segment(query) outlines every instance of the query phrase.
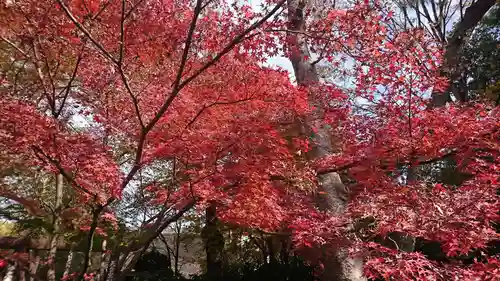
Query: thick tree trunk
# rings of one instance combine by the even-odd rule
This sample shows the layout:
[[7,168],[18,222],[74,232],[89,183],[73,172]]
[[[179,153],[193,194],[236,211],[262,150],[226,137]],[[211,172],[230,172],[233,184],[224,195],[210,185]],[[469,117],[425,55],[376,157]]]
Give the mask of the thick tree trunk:
[[206,253],[207,271],[207,275],[209,279],[214,281],[219,280],[222,275],[223,260],[224,238],[218,227],[218,221],[216,213],[216,205],[212,203],[206,210],[206,222],[204,227],[202,231],[202,236],[205,246]]
[[[332,151],[332,144],[330,135],[327,128],[322,125],[322,111],[323,107],[314,90],[311,86],[319,82],[319,80],[315,66],[309,62],[310,53],[305,38],[301,33],[305,32],[305,8],[306,4],[305,0],[288,0],[289,30],[293,31],[288,34],[288,46],[289,58],[293,66],[297,83],[301,87],[310,87],[309,101],[317,109],[306,120],[306,128],[304,128],[303,133],[310,133],[312,128],[316,129],[313,140],[312,151],[308,154],[308,158],[312,160],[329,155]],[[363,277],[362,264],[361,260],[353,259],[348,256],[345,249],[335,249],[334,254],[326,254],[323,259],[324,269],[320,278],[324,281],[336,281],[340,280],[351,281],[367,280]],[[323,210],[336,214],[341,214],[345,210],[348,197],[348,193],[338,174],[334,172],[330,172],[318,176],[319,189],[327,194],[318,203]]]

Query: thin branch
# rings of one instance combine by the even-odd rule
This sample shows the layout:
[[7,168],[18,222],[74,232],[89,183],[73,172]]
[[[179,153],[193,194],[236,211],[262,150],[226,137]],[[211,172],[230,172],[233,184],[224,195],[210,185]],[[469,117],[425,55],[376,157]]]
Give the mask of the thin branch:
[[36,146],[33,145],[32,148],[35,152],[36,154],[40,154],[59,170],[59,171],[67,180],[73,184],[80,190],[90,195],[94,196],[95,195],[91,193],[79,185],[72,176],[68,174],[64,168],[62,167],[58,161],[52,158],[48,155],[40,148]]
[[215,0],[208,0],[201,8],[202,10],[208,6],[208,5],[214,1]]
[[118,61],[95,39],[94,39],[90,33],[74,16],[69,9],[63,2],[62,0],[56,0],[61,7],[69,18],[75,25],[81,31],[85,34],[98,49],[102,52],[104,56],[113,62],[118,64]]
[[108,7],[111,2],[111,0],[107,1],[103,6],[102,4],[102,8],[92,17],[92,21],[96,20],[104,10]]
[[26,58],[30,58],[31,57],[27,54],[15,44],[13,42],[6,38],[0,35],[0,39],[7,43],[11,46],[16,50],[26,57]]
[[71,85],[76,77],[80,63],[83,57],[83,46],[82,49],[77,59],[76,64],[71,77],[65,89],[65,92],[63,98],[59,107],[56,113],[55,118],[57,119],[61,113],[64,107],[68,96],[71,89],[72,85]]
[[[56,105],[56,89],[53,77],[52,76],[51,71],[47,57],[44,53],[44,59],[45,65],[47,69],[47,75],[49,79],[50,84],[52,88],[52,93],[53,109],[52,113],[55,117],[56,109],[55,111]],[[56,72],[55,74],[57,74]]]
[[[265,22],[287,1],[285,0],[281,0],[268,14],[253,24],[240,34],[233,39],[230,43],[211,60],[182,82],[174,82],[174,86],[170,95],[150,122],[146,125],[141,134],[139,141],[135,160],[134,161],[134,165],[126,177],[122,184],[122,188],[125,187],[139,169],[146,138],[147,135],[161,118],[175,99],[175,98],[183,88],[207,69],[216,63],[225,55],[233,49],[236,45],[244,40],[247,34],[261,26]],[[191,29],[194,33],[194,24],[192,21],[188,37],[186,41],[186,46],[190,43],[191,39],[189,35],[190,33],[192,35]],[[176,77],[182,76],[183,69],[185,64],[181,62],[181,66]],[[186,59],[189,51],[186,47],[183,53],[183,58]],[[197,20],[197,15],[193,15],[193,20]],[[198,12],[202,12],[199,9]]]
[[135,4],[133,5],[131,9],[127,12],[124,18],[126,20],[138,7],[143,1],[144,3],[144,0],[140,0]]
[[184,49],[180,65],[173,88],[172,92],[153,119],[145,126],[142,125],[143,128],[139,139],[137,151],[133,166],[131,170],[130,170],[122,184],[122,189],[130,182],[136,173],[140,168],[140,164],[144,148],[146,137],[149,132],[159,120],[161,118],[182,88],[179,84],[183,73],[192,39],[192,38],[198,17],[201,11],[201,0],[198,0],[196,5],[191,23],[186,40]]
[[205,106],[203,106],[202,110],[201,108],[195,116],[185,127],[185,129],[189,128],[192,124],[194,124],[197,119],[205,110],[214,106],[219,105],[227,105],[236,104],[252,100],[251,96],[250,98],[247,98],[235,101],[229,102],[215,102]]
[[181,59],[180,65],[173,86],[173,91],[176,91],[179,87],[180,82],[182,78],[182,77],[189,53],[195,28],[196,28],[196,24],[201,11],[202,0],[197,0],[196,6],[194,10],[193,18],[192,18],[190,27],[188,31],[187,37],[185,43],[185,45]]
[[204,65],[204,66],[194,73],[188,78],[179,85],[179,89],[182,89],[186,85],[193,80],[198,76],[204,71],[220,60],[223,56],[232,50],[236,45],[244,40],[247,34],[261,26],[265,22],[275,13],[279,10],[279,9],[287,0],[281,0],[269,13],[260,20],[249,27],[244,32],[237,36],[220,52],[209,62]]
[[[44,82],[45,78],[42,70],[37,61],[41,61],[36,45],[36,42],[32,41],[33,50],[34,58],[32,62],[35,67],[37,71],[37,76],[43,89],[43,93],[47,99],[52,113],[56,112],[55,111],[55,99],[52,98],[49,94]],[[50,69],[47,70],[50,71]]]
[[132,100],[137,117],[142,130],[145,128],[144,122],[143,122],[140,111],[139,106],[139,102],[136,95],[133,93],[127,78],[125,75],[124,71],[121,66],[117,67],[120,74],[121,79],[126,89]]
[[124,28],[125,30],[124,24],[125,26],[125,13],[126,1],[124,0],[122,0],[121,11],[120,31],[119,53],[119,58],[117,64],[121,67],[123,61],[125,44],[124,43],[124,39],[125,33]]
[[[322,169],[317,172],[318,175],[326,174],[334,172],[337,172],[355,167],[364,163],[369,159],[364,158],[357,161],[355,161],[345,165],[326,169]],[[437,157],[424,160],[420,161],[417,160],[414,164],[416,164],[421,165],[431,164],[444,159],[456,153],[456,150],[452,150],[448,152],[441,155]],[[401,164],[413,164],[408,161],[400,161]],[[390,149],[386,151],[383,153],[388,153],[396,149]]]

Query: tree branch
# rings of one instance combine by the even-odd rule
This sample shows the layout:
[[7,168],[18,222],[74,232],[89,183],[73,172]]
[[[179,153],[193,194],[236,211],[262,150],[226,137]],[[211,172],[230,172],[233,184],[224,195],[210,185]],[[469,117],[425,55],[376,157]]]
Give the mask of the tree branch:
[[203,106],[203,108],[199,110],[193,119],[186,125],[185,129],[189,128],[192,124],[194,124],[201,114],[207,109],[217,105],[229,105],[236,104],[252,100],[252,98],[247,98],[239,100],[230,102],[215,102],[205,106]]
[[75,25],[78,29],[84,33],[91,41],[103,54],[104,56],[113,62],[117,64],[118,64],[118,61],[100,44],[97,40],[93,38],[89,31],[76,19],[69,9],[63,2],[62,0],[56,0],[59,5],[61,6],[65,13],[68,17]]
[[123,61],[124,53],[124,37],[125,13],[126,1],[124,0],[122,0],[121,9],[120,31],[119,53],[119,58],[117,64],[121,67]]
[[75,78],[78,71],[79,65],[83,57],[83,46],[82,49],[77,59],[77,61],[71,77],[65,89],[65,92],[63,98],[59,107],[57,111],[56,110],[55,118],[57,119],[61,113],[63,109],[68,96],[71,88],[71,85]]
[[8,44],[16,50],[27,58],[29,58],[31,57],[27,54],[21,49],[11,41],[8,39],[2,36],[0,36],[1,41],[2,40]]
[[[258,21],[253,24],[240,34],[233,39],[230,43],[211,60],[182,82],[180,82],[189,51],[187,47],[184,50],[180,67],[171,93],[152,120],[146,125],[141,134],[138,144],[137,152],[133,167],[126,177],[122,185],[122,189],[125,187],[139,169],[145,142],[147,135],[161,118],[166,111],[183,88],[207,69],[213,65],[229,52],[239,43],[245,38],[245,36],[262,25],[266,21],[275,13],[276,13],[286,0],[281,0],[268,14]],[[196,23],[192,21],[185,47],[191,44],[192,37]],[[193,14],[193,21],[197,20],[198,16]],[[201,5],[201,0],[199,0],[197,4]],[[201,12],[198,8],[198,13]]]
[[40,148],[36,146],[33,145],[32,148],[35,152],[40,154],[45,158],[53,165],[57,168],[62,175],[70,182],[75,185],[78,189],[90,195],[95,196],[95,194],[90,193],[90,192],[82,187],[75,181],[73,177],[67,173],[65,169],[62,167],[58,161],[52,158],[48,155]]
[[[469,31],[474,29],[491,7],[495,4],[496,0],[478,0],[468,7],[465,12],[462,19],[456,27],[448,42],[444,56],[444,62],[442,68],[442,72],[446,74],[450,80],[450,85],[445,94],[434,92],[432,94],[432,106],[443,106],[449,99],[449,92],[455,79],[459,76],[458,64],[458,59],[459,53],[465,41],[464,39]],[[466,101],[467,97],[461,95],[458,91],[453,91],[453,95],[460,101]],[[446,95],[443,98],[442,95]]]
[[83,280],[86,273],[90,265],[91,252],[92,248],[94,234],[96,229],[98,225],[98,221],[100,214],[103,209],[103,207],[97,207],[97,208],[93,210],[93,215],[91,224],[85,247],[84,254],[84,261],[83,267],[76,280],[81,281],[79,280]]

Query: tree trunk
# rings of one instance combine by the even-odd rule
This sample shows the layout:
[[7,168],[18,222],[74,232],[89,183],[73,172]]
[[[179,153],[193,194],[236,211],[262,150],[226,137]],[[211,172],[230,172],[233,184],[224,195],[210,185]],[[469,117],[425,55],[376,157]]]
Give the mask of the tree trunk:
[[72,264],[74,255],[74,251],[73,248],[72,248],[69,253],[67,259],[65,266],[64,272],[62,276],[64,277],[70,274]]
[[464,102],[468,100],[467,91],[466,89],[462,89],[455,84],[456,80],[460,77],[459,54],[462,47],[467,41],[468,33],[474,29],[479,23],[483,17],[495,3],[497,0],[478,0],[472,4],[467,8],[463,17],[456,27],[446,46],[441,74],[449,78],[450,84],[448,90],[444,93],[433,92],[431,106],[436,107],[444,106],[447,102],[451,101],[450,94],[453,94],[458,101]]
[[[288,46],[289,58],[293,66],[297,83],[300,87],[307,87],[310,89],[309,96],[309,102],[315,107],[315,111],[306,119],[307,128],[304,128],[303,133],[312,133],[312,127],[316,129],[313,140],[312,149],[308,155],[308,159],[312,160],[326,156],[332,153],[332,144],[328,129],[322,126],[322,111],[323,107],[311,86],[319,82],[319,78],[315,66],[309,62],[310,53],[305,38],[301,33],[305,32],[305,10],[306,2],[297,0],[288,0],[289,30],[293,31],[288,34]],[[348,256],[345,249],[336,249],[333,255],[326,254],[323,258],[324,269],[320,277],[324,281],[336,281],[340,280],[351,281],[356,281],[367,280],[363,277],[362,268],[362,261]],[[324,192],[327,195],[318,202],[320,208],[333,214],[341,214],[345,210],[348,197],[347,191],[338,174],[334,172],[318,175],[319,190]]]
[[35,281],[34,275],[35,276],[36,276],[38,269],[40,261],[40,257],[38,254],[37,250],[30,250],[29,257],[30,264],[29,265],[29,270],[30,274],[29,281]]
[[290,254],[291,242],[291,237],[289,236],[282,236],[280,240],[281,244],[280,253],[280,260],[282,264],[288,265],[289,263]]
[[224,239],[223,236],[218,228],[218,221],[216,213],[216,205],[212,202],[206,210],[206,222],[204,227],[202,231],[202,236],[205,246],[206,253],[207,271],[207,275],[209,279],[214,281],[219,280],[222,274],[223,260]]
[[55,206],[54,210],[52,223],[53,227],[53,231],[50,240],[50,246],[48,258],[49,263],[48,264],[47,281],[56,281],[56,264],[57,246],[59,235],[59,215],[60,209],[62,205],[63,193],[63,174],[57,174],[56,179],[56,191]]
[[109,255],[107,252],[107,240],[103,240],[102,245],[102,252],[100,262],[100,267],[99,272],[95,280],[100,281],[104,281],[105,276],[105,272],[108,266],[109,262]]
[[106,271],[105,278],[106,281],[115,281],[117,280],[116,276],[118,271],[118,266],[119,256],[117,255],[112,255]]
[[176,222],[176,234],[175,243],[174,266],[174,275],[177,276],[179,275],[179,258],[181,231],[181,226],[179,222]]
[[276,254],[274,242],[272,236],[268,236],[265,240],[268,251],[268,262],[269,264],[273,264],[277,263],[277,259]]
[[26,270],[23,268],[18,268],[17,271],[18,281],[26,281]]

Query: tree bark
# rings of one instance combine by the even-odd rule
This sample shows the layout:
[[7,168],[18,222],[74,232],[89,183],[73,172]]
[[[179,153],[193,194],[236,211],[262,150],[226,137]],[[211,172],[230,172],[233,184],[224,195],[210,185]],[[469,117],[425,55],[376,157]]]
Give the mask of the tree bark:
[[35,280],[34,276],[36,276],[38,269],[40,261],[40,257],[37,250],[30,250],[29,255],[29,262],[30,260],[29,267],[30,276],[29,279],[30,281],[34,281]]
[[71,249],[68,255],[66,262],[64,271],[62,276],[64,277],[70,274],[72,264],[74,255],[74,253],[73,249]]
[[179,256],[180,248],[181,230],[182,230],[181,226],[179,222],[176,222],[176,230],[175,245],[174,264],[174,274],[175,276],[179,276]]
[[[311,105],[315,107],[314,112],[306,118],[303,133],[312,134],[312,128],[316,129],[313,139],[312,150],[307,156],[311,160],[323,157],[332,153],[332,144],[330,135],[328,129],[322,125],[322,111],[323,107],[314,90],[311,86],[319,82],[319,78],[315,66],[309,62],[310,54],[304,33],[306,28],[305,11],[306,4],[305,0],[288,0],[289,33],[287,38],[288,46],[289,58],[292,64],[298,86],[309,88],[309,101]],[[335,249],[334,254],[325,254],[323,258],[324,269],[319,279],[325,281],[336,281],[340,280],[351,281],[357,281],[366,280],[362,272],[362,261],[348,256],[345,249]],[[343,213],[347,205],[348,193],[337,172],[330,172],[318,176],[319,190],[326,194],[318,203],[320,208],[335,215]]]
[[57,247],[59,236],[59,213],[62,205],[63,195],[63,175],[59,173],[56,176],[56,191],[55,206],[54,210],[52,223],[53,227],[53,231],[50,240],[50,246],[48,258],[49,262],[49,266],[47,274],[47,281],[56,281],[56,263]]
[[453,94],[457,101],[464,102],[468,101],[467,89],[463,89],[454,83],[460,77],[459,56],[460,50],[467,41],[467,36],[479,23],[483,17],[489,10],[495,4],[496,0],[478,0],[468,7],[465,12],[462,19],[455,29],[446,46],[441,74],[449,78],[450,84],[448,90],[443,93],[433,92],[431,106],[434,107],[439,107],[444,106],[447,102],[451,101],[450,94]]
[[107,240],[103,240],[101,248],[102,248],[102,252],[100,262],[100,268],[96,278],[97,281],[104,281],[105,276],[105,272],[108,266],[109,262],[109,255],[107,251]]
[[205,246],[206,253],[207,271],[207,275],[209,279],[215,281],[220,279],[222,275],[223,260],[224,238],[218,227],[218,221],[216,213],[216,205],[212,202],[206,210],[206,222],[204,227],[202,231],[202,236]]

